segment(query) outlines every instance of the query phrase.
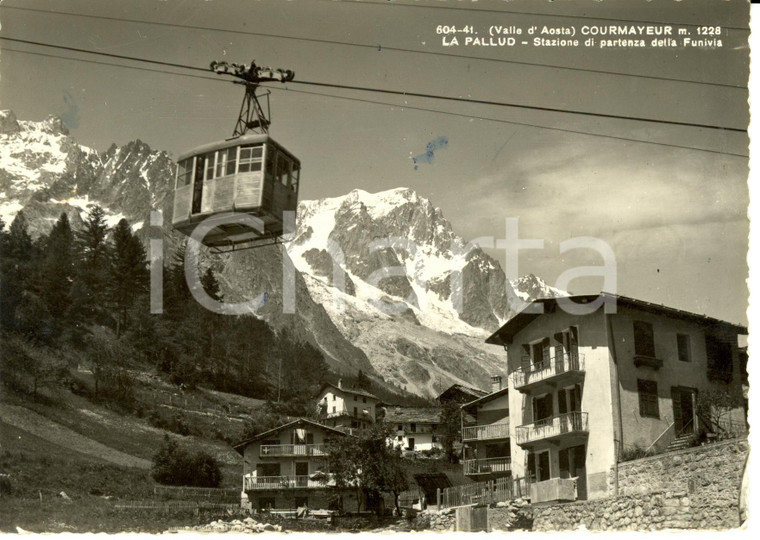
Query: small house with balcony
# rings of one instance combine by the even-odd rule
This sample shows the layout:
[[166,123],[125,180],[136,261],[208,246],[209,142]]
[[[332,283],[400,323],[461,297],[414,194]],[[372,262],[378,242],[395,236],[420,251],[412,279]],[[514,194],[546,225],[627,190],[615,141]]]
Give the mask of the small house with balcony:
[[342,380],[338,380],[337,386],[329,383],[323,385],[317,396],[317,411],[321,422],[327,426],[342,429],[364,429],[375,423],[377,416],[377,408],[380,400],[368,391],[358,388],[349,388],[344,385]]
[[476,481],[483,481],[511,475],[510,415],[509,408],[509,391],[501,376],[493,376],[492,381],[492,392],[484,396],[462,405],[463,473]]
[[439,430],[442,412],[441,408],[423,408],[392,406],[386,406],[383,420],[386,424],[390,425],[394,444],[403,450],[419,452],[442,448]]
[[637,449],[662,451],[710,432],[740,433],[746,430],[746,413],[739,406],[717,424],[700,414],[700,397],[715,391],[742,397],[738,336],[748,332],[743,326],[618,295],[602,294],[536,300],[497,330],[486,342],[504,347],[507,352],[510,423],[514,434],[510,441],[512,475],[531,480],[531,502],[591,499],[611,495],[610,471],[625,452]]
[[337,490],[327,467],[327,444],[331,438],[348,436],[344,432],[302,418],[270,430],[235,445],[234,449],[243,456],[243,490],[247,495],[253,509],[259,510],[276,509],[294,509],[304,507],[315,509],[326,509],[334,499],[342,501],[346,508],[353,508],[354,490]]

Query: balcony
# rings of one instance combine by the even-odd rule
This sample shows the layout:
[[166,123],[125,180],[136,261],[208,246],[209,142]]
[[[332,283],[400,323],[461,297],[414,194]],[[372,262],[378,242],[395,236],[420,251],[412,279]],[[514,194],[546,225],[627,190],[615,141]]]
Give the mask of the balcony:
[[656,369],[656,370],[662,367],[664,363],[662,359],[657,357],[642,355],[634,355],[634,365],[637,367],[650,367]]
[[533,423],[520,426],[516,428],[516,440],[517,444],[522,446],[544,440],[555,440],[561,438],[577,436],[584,436],[588,434],[588,412],[571,412],[565,414],[540,420]]
[[463,428],[462,435],[462,440],[465,441],[491,440],[496,439],[509,438],[509,422],[507,422],[485,425],[467,426]]
[[325,445],[311,444],[283,444],[279,445],[260,445],[260,457],[264,457],[317,456],[327,456]]
[[554,357],[548,360],[530,364],[530,357],[523,358],[523,366],[511,373],[514,388],[521,392],[526,392],[546,383],[551,385],[562,379],[572,382],[579,382],[585,377],[585,360],[584,355],[573,352]]
[[306,475],[302,476],[253,476],[244,478],[244,490],[276,490],[298,488],[325,488],[330,486],[334,486],[334,481],[331,475],[325,474],[318,475],[317,474],[310,476]]
[[353,418],[362,419],[372,421],[373,419],[369,412],[363,412],[363,410],[359,410],[355,413],[351,410],[345,408],[332,412],[322,413],[323,417],[328,418],[335,418],[345,416]]
[[465,475],[489,474],[500,473],[511,473],[511,457],[494,457],[496,458],[475,459],[463,461],[463,470]]

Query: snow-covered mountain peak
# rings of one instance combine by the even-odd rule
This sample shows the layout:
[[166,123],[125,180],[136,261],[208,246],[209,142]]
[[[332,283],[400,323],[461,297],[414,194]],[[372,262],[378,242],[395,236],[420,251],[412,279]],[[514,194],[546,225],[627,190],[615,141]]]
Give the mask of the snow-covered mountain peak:
[[565,296],[569,296],[570,293],[551,286],[544,280],[531,273],[521,277],[511,282],[513,288],[516,294],[524,301],[528,301],[540,298],[547,298]]

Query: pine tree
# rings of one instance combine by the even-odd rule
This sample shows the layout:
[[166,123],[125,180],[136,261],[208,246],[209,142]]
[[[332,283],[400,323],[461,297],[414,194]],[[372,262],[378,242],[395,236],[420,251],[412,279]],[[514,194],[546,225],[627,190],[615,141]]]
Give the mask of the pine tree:
[[33,263],[34,253],[32,240],[28,232],[27,222],[23,212],[19,212],[12,223],[7,235],[3,235],[3,246],[2,261],[0,265],[0,311],[0,324],[4,328],[12,329],[16,327],[15,314],[28,286],[30,271]]
[[139,239],[133,235],[126,219],[121,219],[114,229],[112,245],[110,250],[111,254],[109,289],[109,296],[117,311],[117,338],[121,336],[128,323],[128,313],[138,297],[147,292],[149,284],[149,273],[147,266],[146,253]]
[[108,317],[106,307],[110,266],[109,248],[107,242],[108,227],[105,221],[105,214],[101,206],[95,206],[85,221],[82,230],[77,233],[76,242],[79,258],[78,270],[75,284],[72,288],[73,313],[79,326],[89,322],[104,323]]
[[53,337],[58,337],[67,323],[67,316],[71,303],[71,288],[74,275],[74,239],[67,215],[62,213],[49,235],[40,241],[41,251],[38,264],[34,271],[33,288],[49,315]]

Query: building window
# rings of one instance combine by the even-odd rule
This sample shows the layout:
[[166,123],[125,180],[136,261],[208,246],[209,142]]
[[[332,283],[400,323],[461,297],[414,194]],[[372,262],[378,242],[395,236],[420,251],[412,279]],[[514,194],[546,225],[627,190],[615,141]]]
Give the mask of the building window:
[[640,414],[643,417],[659,418],[659,413],[657,387],[657,382],[644,380],[639,379],[637,382],[639,398]]
[[333,406],[332,408],[332,412],[335,413],[336,413],[336,406]]
[[732,347],[730,343],[722,340],[715,336],[708,336],[706,338],[707,372],[708,378],[725,382],[730,382],[732,378],[733,364]]
[[397,431],[403,431],[403,426],[402,424],[398,424],[397,429]]
[[415,423],[411,423],[410,426],[410,431],[413,433],[417,432],[416,431],[416,425]]
[[336,395],[334,394],[332,394],[332,400],[335,401],[336,399]]
[[691,357],[690,336],[685,334],[677,334],[678,360],[685,362],[691,362]]
[[397,439],[400,443],[401,441],[402,443],[403,437],[402,435],[398,435],[397,438]]
[[364,403],[368,402],[366,400],[366,397],[363,397],[362,402]]
[[651,323],[640,321],[634,321],[634,346],[636,355],[656,358],[655,351],[654,336],[653,327]]

